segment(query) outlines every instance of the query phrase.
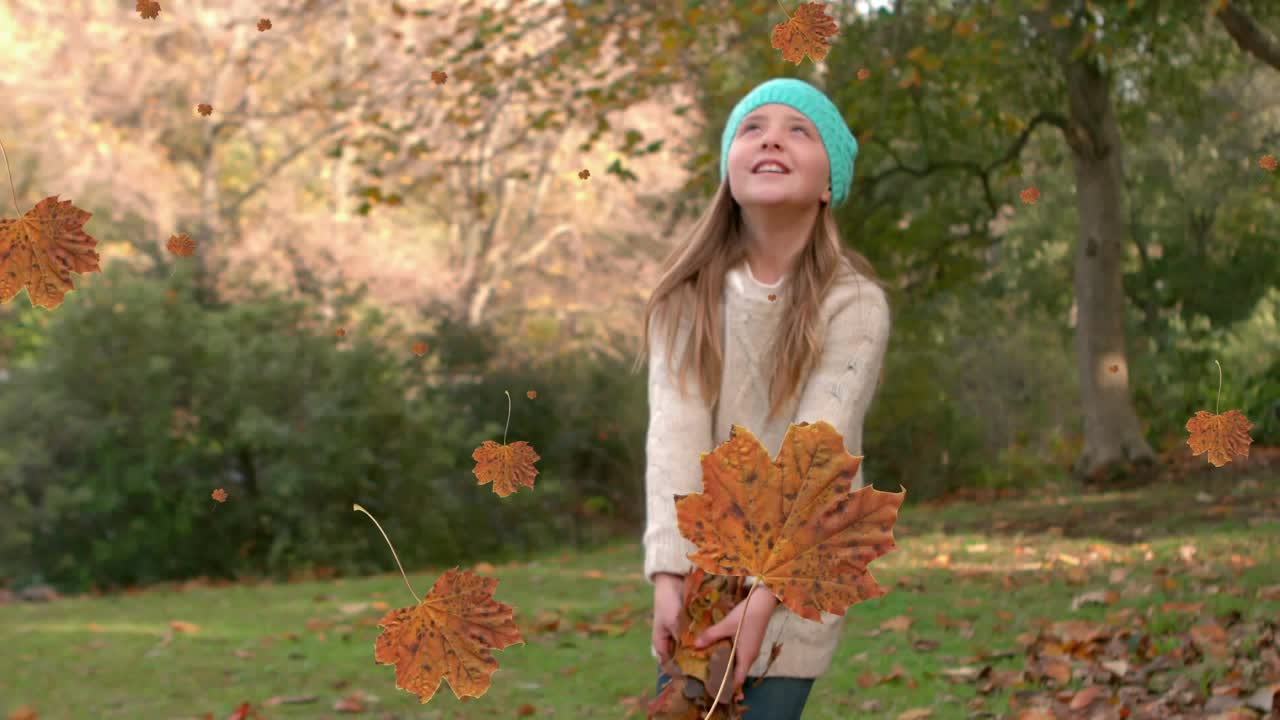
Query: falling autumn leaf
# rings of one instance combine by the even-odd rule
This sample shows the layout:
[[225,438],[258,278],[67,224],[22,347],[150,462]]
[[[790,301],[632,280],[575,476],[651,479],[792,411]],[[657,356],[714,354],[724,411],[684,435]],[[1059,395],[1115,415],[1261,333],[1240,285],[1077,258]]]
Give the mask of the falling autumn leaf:
[[472,458],[477,462],[473,472],[480,485],[492,483],[494,492],[501,497],[505,497],[513,493],[521,486],[532,488],[538,472],[534,465],[540,458],[532,446],[524,441],[516,441],[508,445],[486,440],[473,453]]
[[1035,205],[1040,196],[1040,193],[1037,187],[1032,186],[1020,192],[1020,197],[1025,204]]
[[44,198],[19,219],[0,218],[0,304],[10,301],[25,287],[32,305],[53,309],[62,303],[66,292],[74,289],[70,273],[82,274],[101,271],[98,254],[93,248],[99,241],[83,232],[83,226],[92,215],[67,201],[58,202],[56,195]]
[[583,169],[578,173],[578,177],[583,180],[587,180],[590,176],[590,173],[588,169]]
[[190,257],[194,254],[196,247],[196,242],[185,233],[175,235],[171,235],[166,243],[166,248],[173,254],[182,257]]
[[776,294],[772,294],[772,293],[768,295],[768,300],[771,302],[777,301],[776,300]]
[[271,21],[265,18],[261,18],[257,24],[257,29],[261,32],[271,29],[272,25]]
[[454,568],[445,572],[418,605],[391,610],[377,624],[385,629],[375,641],[376,663],[394,665],[396,669],[396,686],[417,695],[424,705],[434,696],[442,680],[447,680],[456,697],[479,697],[486,692],[498,664],[489,651],[525,643],[513,619],[513,607],[494,601],[493,594],[499,581]]
[[1247,432],[1254,426],[1242,412],[1233,409],[1221,414],[1211,414],[1205,411],[1197,411],[1195,415],[1186,422],[1186,430],[1191,434],[1186,443],[1191,447],[1193,457],[1208,452],[1207,460],[1216,467],[1222,467],[1232,460],[1234,455],[1248,457],[1249,449],[1252,439]]
[[447,80],[447,73],[443,71],[433,71],[431,74],[432,81],[438,86],[445,84]]
[[1275,156],[1269,154],[1262,157],[1259,161],[1259,167],[1268,171],[1269,172],[1274,172],[1277,165],[1277,161]]
[[1110,373],[1115,374],[1119,372],[1119,364],[1111,364],[1108,369]]
[[681,534],[699,548],[688,559],[708,572],[736,576],[755,576],[791,611],[809,620],[821,622],[821,610],[841,616],[853,604],[886,594],[868,571],[867,564],[896,547],[892,532],[906,489],[891,494],[868,486],[849,492],[862,458],[848,454],[840,434],[827,422],[791,424],[776,458],[770,459],[766,450],[748,429],[733,424],[729,440],[702,456],[703,492],[674,496]]
[[212,499],[220,503],[224,503],[227,499],[228,495],[224,488],[218,488],[213,490],[211,494]]
[[155,0],[137,0],[136,9],[141,15],[142,19],[156,19],[161,9],[159,2]]
[[535,399],[537,396],[537,392],[534,390],[529,390],[526,394],[529,400],[530,399]]
[[422,341],[414,342],[411,347],[411,351],[416,355],[420,357],[424,355],[427,349],[426,343]]
[[335,332],[335,335],[340,338],[345,336],[347,331],[342,327],[338,327]]
[[197,105],[196,109],[199,114],[203,116],[209,116],[212,111],[212,106],[207,103],[202,103]]
[[830,50],[829,39],[837,34],[838,28],[835,20],[825,14],[826,4],[816,2],[808,2],[799,6],[789,18],[773,28],[771,36],[771,48],[781,50],[784,60],[798,65],[807,54],[813,62],[823,61]]
[[871,73],[869,69],[865,68],[862,68],[857,71],[857,80],[864,81],[870,77]]

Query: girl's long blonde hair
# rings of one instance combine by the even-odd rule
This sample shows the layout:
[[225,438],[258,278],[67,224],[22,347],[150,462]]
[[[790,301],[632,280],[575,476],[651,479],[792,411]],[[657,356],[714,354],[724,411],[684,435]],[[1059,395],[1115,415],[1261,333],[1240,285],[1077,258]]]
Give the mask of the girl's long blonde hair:
[[[681,394],[685,394],[685,379],[691,369],[696,372],[707,408],[718,402],[723,364],[721,300],[726,272],[746,257],[739,207],[722,181],[710,204],[697,221],[686,239],[663,261],[661,277],[645,306],[642,344],[631,371],[636,372],[648,355],[650,328],[657,312],[667,330],[666,347],[674,347],[681,313],[692,311],[691,336],[677,377]],[[830,205],[824,203],[807,245],[795,260],[780,298],[784,311],[771,354],[768,420],[773,418],[797,392],[818,358],[825,338],[819,336],[821,300],[843,274],[850,273],[884,287],[867,258],[842,243]],[[667,355],[667,366],[671,370],[671,354]]]

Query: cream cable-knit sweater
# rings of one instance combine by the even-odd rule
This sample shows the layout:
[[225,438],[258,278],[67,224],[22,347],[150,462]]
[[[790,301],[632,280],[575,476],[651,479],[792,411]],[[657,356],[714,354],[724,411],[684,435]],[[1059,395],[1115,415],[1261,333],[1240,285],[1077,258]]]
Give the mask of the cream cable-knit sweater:
[[[827,421],[842,435],[848,453],[861,455],[863,420],[874,395],[890,332],[889,308],[884,292],[866,277],[849,277],[832,286],[821,307],[827,330],[822,356],[800,391],[774,421],[765,424],[768,407],[765,350],[780,321],[782,302],[771,302],[767,295],[781,292],[786,277],[771,286],[755,280],[745,260],[728,271],[722,307],[725,311],[724,370],[716,412],[704,404],[693,372],[687,377],[685,398],[667,366],[668,351],[674,351],[672,367],[677,371],[689,336],[687,319],[682,318],[674,349],[665,347],[666,333],[660,322],[651,322],[648,391],[650,419],[646,443],[647,524],[643,537],[645,579],[651,584],[657,571],[685,575],[694,568],[687,556],[697,548],[679,533],[673,495],[702,491],[700,455],[728,440],[731,424],[743,425],[758,438],[772,457],[776,455],[790,423]],[[827,671],[842,631],[844,616],[822,612],[823,623],[802,619],[780,604],[770,619],[758,658],[747,674],[758,678],[765,670],[773,643],[783,644],[779,655],[768,676],[816,678]],[[861,466],[850,489],[865,485]]]

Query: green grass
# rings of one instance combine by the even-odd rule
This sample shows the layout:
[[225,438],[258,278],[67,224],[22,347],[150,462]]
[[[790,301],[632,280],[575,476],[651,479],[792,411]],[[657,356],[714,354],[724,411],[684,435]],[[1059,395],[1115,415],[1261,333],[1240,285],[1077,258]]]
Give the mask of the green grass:
[[[251,701],[265,718],[336,717],[334,701],[357,690],[376,696],[371,718],[515,717],[521,705],[532,705],[534,717],[623,718],[633,701],[652,698],[656,671],[648,650],[652,591],[642,580],[639,538],[587,552],[553,554],[484,572],[500,579],[495,598],[514,607],[526,644],[493,652],[501,667],[484,697],[460,704],[445,683],[426,707],[394,685],[394,669],[372,661],[377,608],[344,615],[343,603],[413,603],[398,574],[338,581],[206,587],[0,606],[0,714],[30,704],[43,720],[60,718],[226,718],[240,702]],[[932,707],[936,718],[968,718],[976,710],[1006,714],[1009,693],[994,692],[972,709],[965,704],[978,695],[971,684],[949,682],[939,671],[974,662],[976,654],[1010,653],[991,662],[997,668],[1021,668],[1025,660],[1017,636],[1035,632],[1038,620],[1099,619],[1122,607],[1157,608],[1165,601],[1206,601],[1205,613],[1239,611],[1246,619],[1280,616],[1280,603],[1261,601],[1256,591],[1280,579],[1280,478],[1273,469],[1251,476],[1200,473],[1195,481],[1120,492],[1049,496],[931,506],[906,500],[896,531],[899,547],[871,566],[888,595],[851,608],[841,644],[830,671],[816,682],[805,716],[809,720],[855,716],[894,718],[909,708]],[[1150,623],[1171,643],[1195,621],[1194,616],[1154,611]],[[1122,594],[1113,606],[1085,605],[1073,613],[1070,600],[1083,591],[1112,587]],[[270,696],[317,696],[312,703],[259,708]],[[562,615],[560,630],[542,633],[532,626],[543,612]],[[908,631],[879,630],[881,623],[902,614],[913,619]],[[419,595],[426,592],[438,569],[409,575]],[[1207,569],[1194,574],[1179,553],[1189,544]],[[197,624],[199,632],[166,635],[171,619]],[[1154,572],[1164,566],[1176,585],[1166,590]],[[1114,587],[1108,577],[1118,567],[1129,571]],[[1070,567],[1084,568],[1084,577],[1068,577]],[[1214,496],[1214,503],[1195,498],[1203,490]],[[897,667],[903,677],[881,682]],[[578,621],[603,626],[577,630]]]

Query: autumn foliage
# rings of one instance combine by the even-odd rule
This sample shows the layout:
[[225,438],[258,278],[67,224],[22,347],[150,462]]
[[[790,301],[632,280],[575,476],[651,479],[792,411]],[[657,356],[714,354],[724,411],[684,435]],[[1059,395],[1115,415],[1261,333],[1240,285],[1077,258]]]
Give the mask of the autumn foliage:
[[[846,452],[841,435],[827,422],[791,424],[776,458],[772,457],[747,428],[733,424],[729,440],[702,457],[703,493],[675,496],[680,532],[699,549],[689,557],[696,567],[686,579],[685,614],[673,659],[665,670],[673,679],[649,708],[655,717],[667,719],[699,717],[712,708],[722,709],[728,718],[742,717],[736,703],[718,704],[726,678],[733,676],[733,649],[722,641],[700,651],[693,646],[697,635],[727,615],[745,595],[740,578],[753,576],[786,607],[802,618],[822,622],[822,611],[842,616],[851,605],[885,594],[868,571],[868,563],[895,548],[893,529],[906,490],[891,494],[868,487],[850,491],[862,459]],[[770,648],[770,663],[786,648]]]
[[774,49],[781,50],[783,59],[788,62],[799,64],[806,55],[815,62],[824,60],[830,49],[830,39],[836,35],[838,30],[835,20],[825,14],[825,3],[808,2],[799,6],[788,19],[774,27],[771,34],[771,45]]
[[868,487],[849,492],[862,458],[849,455],[838,432],[827,422],[793,424],[785,435],[779,455],[773,459],[748,429],[734,425],[728,441],[703,458],[703,492],[675,498],[681,533],[699,548],[689,559],[708,573],[758,577],[791,611],[808,620],[821,621],[820,611],[841,615],[852,605],[885,594],[868,571],[868,563],[895,548],[892,530],[906,490],[891,494]]
[[56,195],[44,198],[19,219],[0,218],[0,303],[9,302],[25,287],[33,305],[53,310],[61,304],[67,292],[74,289],[70,273],[100,272],[99,255],[94,249],[99,241],[84,232],[83,226],[92,215],[67,201],[59,202]]
[[488,649],[501,649],[524,641],[513,620],[513,608],[492,599],[498,581],[454,568],[443,574],[418,605],[390,610],[377,624],[384,629],[375,642],[375,658],[378,663],[395,665],[397,686],[418,696],[423,704],[433,697],[442,680],[447,680],[456,697],[479,697],[485,693],[498,666]]

